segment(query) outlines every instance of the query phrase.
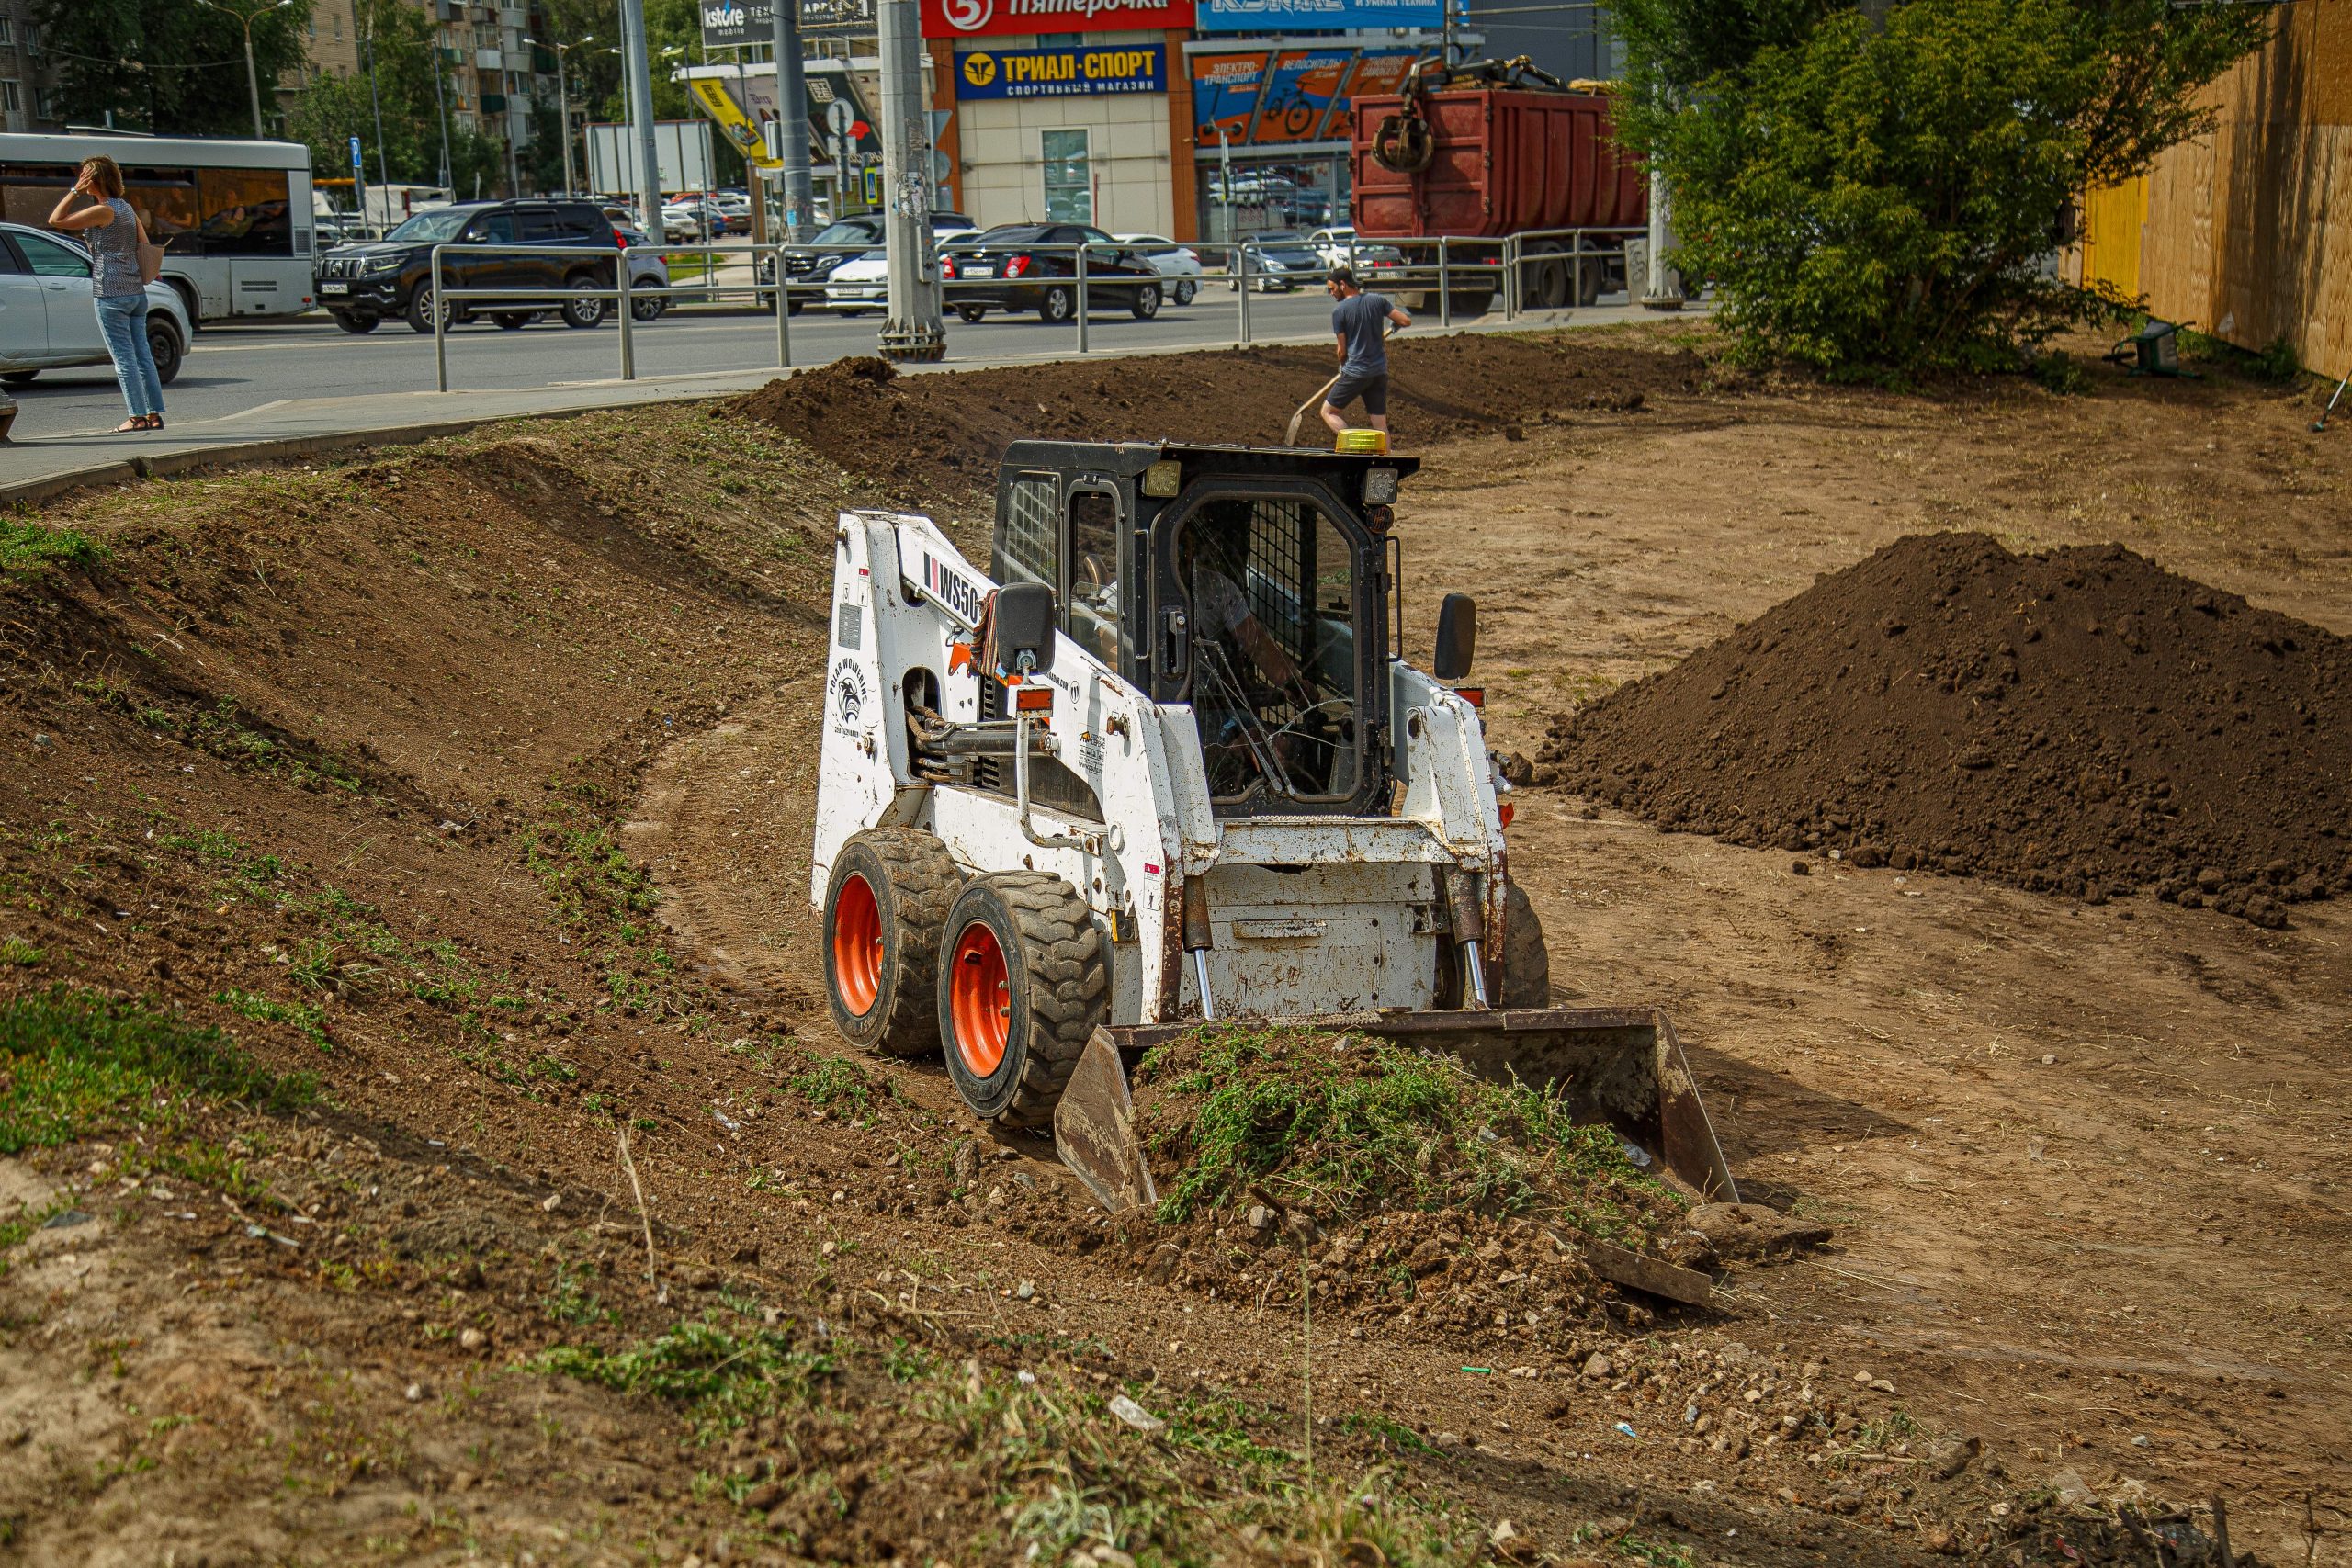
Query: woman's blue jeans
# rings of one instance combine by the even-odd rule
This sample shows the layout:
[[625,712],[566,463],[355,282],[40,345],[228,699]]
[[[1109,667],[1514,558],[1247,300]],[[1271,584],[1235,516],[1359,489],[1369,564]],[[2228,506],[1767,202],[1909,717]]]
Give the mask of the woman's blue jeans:
[[137,417],[164,412],[164,396],[146,329],[149,302],[143,292],[134,295],[99,297],[95,300],[97,319],[130,414]]

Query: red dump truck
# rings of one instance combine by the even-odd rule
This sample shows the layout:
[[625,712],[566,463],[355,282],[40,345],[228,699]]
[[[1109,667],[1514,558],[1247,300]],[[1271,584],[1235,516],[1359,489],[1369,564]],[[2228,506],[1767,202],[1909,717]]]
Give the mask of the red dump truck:
[[[1600,94],[1579,92],[1521,60],[1446,66],[1430,58],[1408,71],[1398,93],[1353,98],[1353,216],[1358,237],[1364,240],[1484,239],[1497,243],[1446,246],[1452,262],[1494,264],[1503,259],[1502,239],[1531,231],[1619,231],[1524,240],[1519,265],[1522,304],[1534,309],[1590,303],[1608,288],[1623,286],[1623,237],[1647,223],[1647,177],[1612,138],[1608,99]],[[1492,267],[1453,281],[1455,307],[1473,314],[1499,285]],[[1436,246],[1406,246],[1410,263],[1435,265]],[[1603,253],[1577,265],[1577,251]]]

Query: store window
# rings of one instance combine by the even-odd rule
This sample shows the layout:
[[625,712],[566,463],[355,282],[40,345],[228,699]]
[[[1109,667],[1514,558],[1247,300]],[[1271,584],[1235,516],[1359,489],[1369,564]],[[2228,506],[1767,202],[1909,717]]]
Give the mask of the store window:
[[1081,128],[1042,130],[1042,159],[1046,216],[1048,221],[1091,223],[1093,217],[1088,130]]

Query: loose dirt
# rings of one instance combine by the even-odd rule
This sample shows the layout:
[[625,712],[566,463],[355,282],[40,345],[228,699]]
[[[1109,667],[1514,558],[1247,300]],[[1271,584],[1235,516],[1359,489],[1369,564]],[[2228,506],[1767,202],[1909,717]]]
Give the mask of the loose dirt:
[[[2270,1562],[2344,1562],[2352,1379],[2346,904],[2302,902],[2278,931],[2138,895],[2093,905],[1972,876],[1933,877],[1668,832],[1559,784],[1520,791],[1510,863],[1550,930],[1558,998],[1660,1005],[1674,1016],[1746,1196],[1834,1231],[1815,1253],[1736,1267],[1708,1315],[1512,1320],[1516,1236],[1464,1217],[1444,1273],[1508,1320],[1408,1322],[1395,1309],[1306,1314],[1226,1280],[1212,1229],[1159,1274],[1035,1139],[991,1139],[963,1116],[937,1064],[849,1064],[821,1019],[806,860],[833,513],[924,489],[972,540],[973,494],[1014,389],[1111,434],[1272,437],[1327,368],[1306,350],[1265,368],[1238,355],[890,382],[968,461],[876,478],[850,440],[678,407],[513,427],[356,461],[149,482],[44,509],[111,553],[0,581],[0,1008],[62,987],[220,1032],[270,1070],[316,1076],[306,1109],[208,1104],[187,1089],[56,1100],[67,1123],[0,1156],[0,1538],[26,1562],[671,1561],[1051,1561],[1174,1539],[1215,1561],[1850,1562],[2146,1561],[2113,1506],[2181,1515],[2166,1561],[2188,1561],[2222,1495],[2237,1547]],[[2344,446],[2298,403],[2228,379],[1923,400],[1723,378],[1659,334],[1399,346],[1489,365],[1438,407],[1399,412],[1407,443],[1431,459],[1399,507],[1410,640],[1442,591],[1477,593],[1492,740],[1532,753],[1560,714],[1682,660],[1907,534],[1983,531],[2016,553],[2119,542],[2170,570],[2340,637],[2352,627]],[[1100,386],[1229,423],[1122,427]],[[24,1061],[0,1090],[0,1122],[29,1127]],[[1168,1427],[1147,1434],[1111,1412],[1116,1395]]]
[[[1156,440],[1279,444],[1294,412],[1331,373],[1330,353],[1304,347],[1263,348],[901,376],[878,358],[854,358],[799,372],[732,401],[729,412],[797,437],[902,502],[965,503],[977,487],[993,487],[995,461],[1013,439]],[[1572,348],[1549,336],[1407,337],[1392,346],[1392,414],[1401,450],[1480,433],[1507,431],[1522,439],[1526,425],[1567,423],[1588,411],[1637,412],[1660,392],[1696,392],[1708,377],[1698,355],[1579,343]],[[1326,439],[1317,414],[1310,410],[1302,440]]]
[[2278,928],[2288,906],[2352,888],[2352,648],[2331,633],[2172,573],[2120,546],[2073,547],[2019,557],[1983,534],[1945,534],[1902,538],[1666,671],[1631,682],[1555,725],[1540,760],[1561,784],[1669,828],[1792,852],[1832,851],[1855,866],[1987,875],[2097,902],[2139,890]]

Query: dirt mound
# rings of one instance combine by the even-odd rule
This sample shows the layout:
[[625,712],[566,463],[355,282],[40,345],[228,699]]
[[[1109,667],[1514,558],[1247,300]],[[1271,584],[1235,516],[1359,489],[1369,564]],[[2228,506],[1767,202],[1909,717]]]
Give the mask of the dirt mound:
[[1838,849],[1851,864],[1980,874],[2092,899],[2138,890],[2278,926],[2284,905],[2352,888],[2352,647],[2332,634],[2165,571],[2120,546],[2078,547],[2018,557],[1982,534],[1907,536],[1773,609],[1737,633],[1555,723],[1542,776],[1668,827],[1792,851]]
[[1129,1224],[1125,1236],[1138,1268],[1179,1284],[1292,1303],[1309,1280],[1318,1310],[1399,1316],[1480,1336],[1491,1330],[1548,1343],[1580,1323],[1598,1322],[1610,1293],[1583,1260],[1578,1243],[1589,1237],[1689,1256],[1697,1240],[1680,1227],[1681,1203],[1632,1164],[1610,1129],[1572,1123],[1561,1100],[1526,1088],[1482,1082],[1454,1062],[1375,1040],[1303,1029],[1204,1031],[1151,1054],[1136,1072],[1137,1121],[1162,1198],[1156,1214]]
[[[1329,349],[1293,345],[900,376],[878,358],[847,358],[776,381],[725,405],[736,416],[763,423],[804,440],[899,502],[959,501],[992,479],[992,466],[1011,441],[1021,438],[1276,443],[1297,407],[1329,377]],[[1700,390],[1708,370],[1698,354],[1595,344],[1565,337],[1468,335],[1406,341],[1392,347],[1391,412],[1400,445],[1411,446],[1563,417],[1574,410],[1636,411],[1653,395]],[[1322,440],[1321,427],[1310,423],[1303,439]]]

